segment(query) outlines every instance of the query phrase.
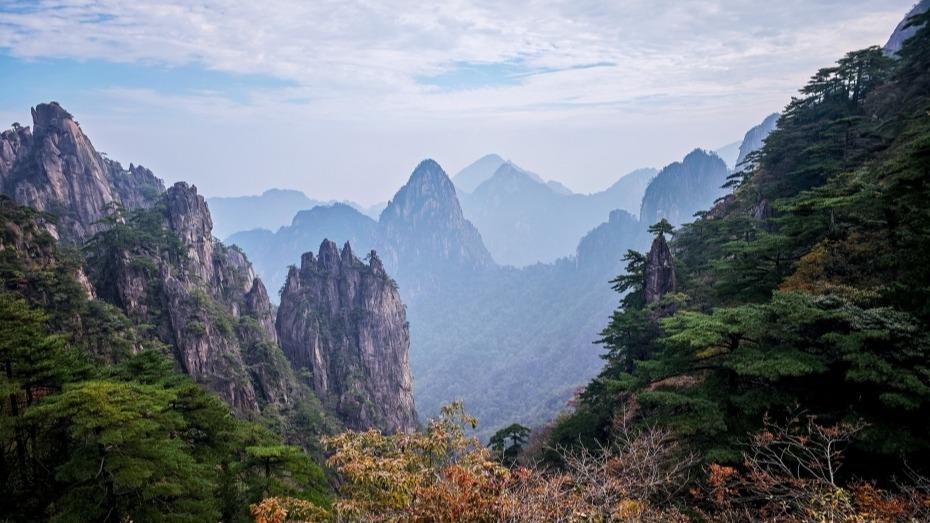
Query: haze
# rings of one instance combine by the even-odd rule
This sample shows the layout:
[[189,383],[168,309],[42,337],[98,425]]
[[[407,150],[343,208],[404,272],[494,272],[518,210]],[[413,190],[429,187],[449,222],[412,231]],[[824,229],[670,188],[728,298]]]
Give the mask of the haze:
[[812,72],[852,49],[883,43],[912,0],[781,1],[776,3],[739,0],[590,2],[586,1],[448,2],[436,7],[413,1],[374,6],[362,1],[316,2],[282,1],[7,1],[0,4],[0,118],[5,123],[31,121],[23,108],[54,98],[78,116],[96,147],[124,163],[141,163],[168,181],[189,180],[208,196],[250,194],[272,187],[297,188],[316,199],[351,199],[367,204],[389,199],[421,158],[433,157],[451,174],[485,153],[495,152],[581,193],[602,189],[631,169],[669,164],[696,146],[716,148],[740,139],[744,131],[783,105]]

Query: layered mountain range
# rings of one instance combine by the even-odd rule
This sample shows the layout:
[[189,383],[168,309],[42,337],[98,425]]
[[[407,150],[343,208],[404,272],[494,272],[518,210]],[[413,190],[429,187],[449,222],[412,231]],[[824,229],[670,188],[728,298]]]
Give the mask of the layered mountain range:
[[[558,413],[579,387],[597,373],[603,363],[592,345],[618,299],[606,283],[624,269],[621,260],[628,249],[649,247],[646,227],[664,217],[678,224],[688,221],[695,212],[713,205],[730,170],[714,153],[698,150],[660,171],[642,169],[625,176],[605,191],[588,195],[558,193],[541,178],[495,155],[486,156],[451,179],[434,160],[421,161],[377,221],[344,204],[321,206],[296,214],[291,224],[276,231],[248,231],[232,235],[229,240],[245,250],[274,288],[283,288],[305,250],[325,239],[347,242],[360,252],[376,248],[389,274],[394,276],[407,308],[411,337],[410,359],[416,400],[422,412],[435,413],[443,403],[460,398],[481,418],[485,433],[512,420],[531,425],[543,422]],[[752,131],[742,145],[746,151],[761,145],[764,136]],[[553,263],[535,263],[547,248]],[[513,257],[511,265],[499,259],[500,252]],[[640,207],[645,210],[645,219],[639,219]]]
[[[385,272],[379,269],[376,282],[351,276],[349,269],[328,275],[324,286],[341,288],[339,293],[324,293],[309,302],[292,289],[281,309],[331,324],[339,323],[340,339],[294,328],[292,322],[277,320],[266,289],[242,251],[214,240],[211,212],[195,187],[179,182],[167,190],[149,170],[131,165],[128,170],[98,154],[71,115],[54,102],[33,108],[34,129],[17,125],[0,135],[0,191],[24,205],[49,214],[39,225],[61,239],[62,244],[80,246],[85,256],[76,277],[85,287],[87,295],[118,308],[131,322],[134,340],[131,352],[162,346],[173,355],[180,370],[220,396],[242,417],[288,420],[317,410],[320,421],[332,414],[354,428],[376,427],[386,431],[410,431],[416,427],[407,360],[409,341],[403,307]],[[320,399],[330,407],[330,389],[318,387],[318,377],[325,375],[329,383],[355,383],[357,368],[349,365],[324,365],[325,361],[350,362],[353,353],[344,340],[365,338],[375,341],[360,345],[369,359],[375,358],[377,370],[364,378],[365,388],[352,390],[354,400],[369,407],[360,413],[337,405],[321,413]],[[312,345],[319,360],[309,365],[294,356],[297,347]],[[311,380],[297,373],[277,342],[286,339],[290,357],[315,378]],[[345,262],[354,266],[359,262],[347,252]],[[369,301],[378,287],[384,299]],[[31,252],[39,248],[24,245],[16,251]],[[303,287],[314,287],[309,272]],[[310,436],[294,434],[295,441]],[[285,328],[279,336],[276,323]],[[388,333],[383,340],[373,334]],[[362,306],[365,315],[355,313]]]
[[500,264],[521,267],[540,262],[550,262],[573,254],[575,245],[583,235],[604,221],[611,211],[618,208],[637,213],[642,195],[656,171],[651,169],[641,169],[628,174],[604,191],[588,195],[568,193],[556,190],[536,176],[510,162],[505,162],[471,192],[458,191],[466,217],[476,225],[495,260]]
[[[151,337],[171,348],[181,369],[218,394],[244,416],[292,412],[301,402],[322,400],[323,408],[350,427],[408,431],[417,425],[411,392],[411,368],[418,404],[429,413],[448,400],[462,398],[483,420],[486,431],[512,420],[534,425],[552,417],[602,365],[592,344],[617,299],[604,283],[621,271],[620,260],[627,249],[645,246],[645,226],[663,216],[678,224],[717,197],[728,170],[714,154],[697,151],[658,173],[648,168],[629,174],[601,193],[580,196],[505,161],[490,157],[467,177],[477,184],[471,193],[457,188],[436,161],[422,161],[375,222],[350,205],[334,204],[300,211],[279,231],[251,230],[231,237],[243,250],[216,242],[210,209],[194,187],[179,183],[166,191],[152,172],[132,164],[128,170],[97,153],[70,114],[53,103],[36,106],[34,131],[18,125],[3,133],[0,145],[0,189],[25,204],[60,216],[54,230],[64,242],[86,246],[88,289],[123,310],[138,326],[151,326]],[[348,243],[361,252],[377,249],[367,265],[355,258],[349,246],[335,256],[329,239]],[[277,316],[262,279],[283,290]],[[286,198],[300,205],[308,201],[290,193],[267,193],[262,198]],[[626,211],[642,198],[642,219]],[[528,265],[541,258],[560,258],[552,263]],[[316,258],[304,253],[323,244]],[[493,259],[495,250],[514,263]],[[235,205],[257,205],[252,199]]]

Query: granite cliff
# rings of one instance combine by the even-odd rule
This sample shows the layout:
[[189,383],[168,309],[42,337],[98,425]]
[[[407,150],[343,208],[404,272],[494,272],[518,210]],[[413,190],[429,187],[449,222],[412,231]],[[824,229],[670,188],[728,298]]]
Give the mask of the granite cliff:
[[130,209],[145,207],[158,194],[164,191],[162,183],[148,169],[131,165],[129,171],[97,152],[72,115],[55,102],[37,105],[32,111],[33,128],[13,124],[12,129],[0,133],[0,192],[9,195],[19,203],[57,216],[56,234],[67,243],[79,244],[106,227],[100,222],[116,203]]
[[284,287],[277,316],[277,328],[285,354],[296,368],[309,370],[311,386],[327,407],[350,428],[361,430],[374,427],[386,432],[411,432],[417,427],[408,357],[410,336],[405,307],[395,284],[388,276],[374,250],[369,254],[367,264],[355,257],[348,242],[340,252],[335,243],[323,240],[317,256],[309,251],[302,256],[300,267],[291,267]]

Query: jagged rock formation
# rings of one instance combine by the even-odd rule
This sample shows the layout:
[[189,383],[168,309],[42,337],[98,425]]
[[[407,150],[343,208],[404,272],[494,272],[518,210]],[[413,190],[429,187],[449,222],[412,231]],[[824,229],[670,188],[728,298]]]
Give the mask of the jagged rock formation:
[[906,40],[910,39],[918,30],[920,26],[908,26],[909,19],[913,16],[924,13],[930,9],[930,0],[920,0],[907,14],[897,26],[883,48],[884,53],[890,56],[895,55],[900,51]]
[[721,188],[726,181],[728,170],[724,161],[714,154],[697,148],[687,155],[682,162],[675,162],[665,167],[650,184],[644,196],[640,213],[640,221],[646,225],[654,224],[665,218],[675,227],[693,220],[694,214],[710,207],[716,199],[724,195],[727,191]]
[[493,266],[494,263],[477,230],[463,215],[453,184],[439,164],[432,160],[424,160],[415,169],[406,185],[399,190],[383,212],[379,221],[379,251],[383,254],[386,267],[412,292],[422,286],[435,283],[437,274],[460,273],[471,273]]
[[71,243],[80,243],[106,227],[98,221],[108,214],[113,203],[121,203],[129,208],[137,208],[150,201],[142,196],[143,192],[159,193],[165,190],[158,179],[145,169],[131,166],[128,179],[119,164],[107,160],[97,152],[71,115],[55,102],[38,105],[32,109],[33,129],[14,124],[13,128],[0,134],[0,191],[11,196],[21,204],[57,215],[58,219],[56,228],[62,239]]
[[644,296],[646,304],[653,304],[658,302],[667,294],[675,292],[677,287],[672,254],[663,234],[659,234],[654,240],[647,255],[646,260],[644,279]]
[[[296,386],[286,368],[258,375],[250,372],[247,356],[259,346],[273,357],[276,339],[273,311],[264,286],[241,251],[226,247],[213,239],[211,218],[205,202],[193,186],[180,182],[169,189],[150,209],[129,217],[129,222],[101,234],[89,245],[92,279],[102,298],[120,307],[137,323],[154,325],[156,338],[172,347],[179,364],[186,373],[216,392],[240,413],[255,414],[265,404],[288,404]],[[263,362],[253,361],[254,366],[261,367]]]
[[366,429],[375,427],[388,432],[408,432],[416,429],[416,419],[408,357],[410,337],[405,308],[395,285],[387,275],[377,254],[372,250],[366,264],[357,259],[347,242],[340,253],[335,243],[326,240],[321,244],[317,258],[310,251],[302,256],[300,268],[291,267],[283,292],[277,318],[277,328],[285,354],[296,368],[310,370],[313,389],[350,429]]
[[376,246],[377,222],[349,205],[340,204],[318,206],[297,213],[289,226],[282,227],[275,232],[262,229],[239,232],[228,237],[227,243],[237,245],[248,253],[250,259],[267,284],[274,292],[272,299],[277,303],[277,291],[283,287],[288,273],[288,265],[298,261],[308,245],[318,245],[327,238],[343,243],[348,241],[361,252],[366,252]]

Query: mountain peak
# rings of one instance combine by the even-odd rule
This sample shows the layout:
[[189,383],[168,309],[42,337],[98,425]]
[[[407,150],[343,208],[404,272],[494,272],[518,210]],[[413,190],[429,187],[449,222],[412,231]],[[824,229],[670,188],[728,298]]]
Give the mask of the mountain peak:
[[505,162],[503,158],[497,154],[487,154],[464,168],[460,172],[455,175],[454,180],[455,186],[462,191],[467,192],[472,192],[481,184],[490,178]]
[[433,159],[428,158],[421,161],[414,170],[410,178],[410,181],[419,180],[432,180],[449,179],[447,175],[440,165]]
[[381,215],[379,225],[382,235],[383,251],[390,270],[396,270],[399,280],[407,275],[439,268],[448,269],[471,269],[490,266],[493,262],[474,226],[465,219],[453,184],[439,164],[433,160],[427,158],[416,167],[409,180],[395,195]]
[[53,101],[49,103],[42,103],[37,105],[31,110],[33,121],[33,132],[38,135],[50,129],[57,128],[61,128],[65,125],[64,122],[69,121],[73,122],[73,116],[56,102]]

